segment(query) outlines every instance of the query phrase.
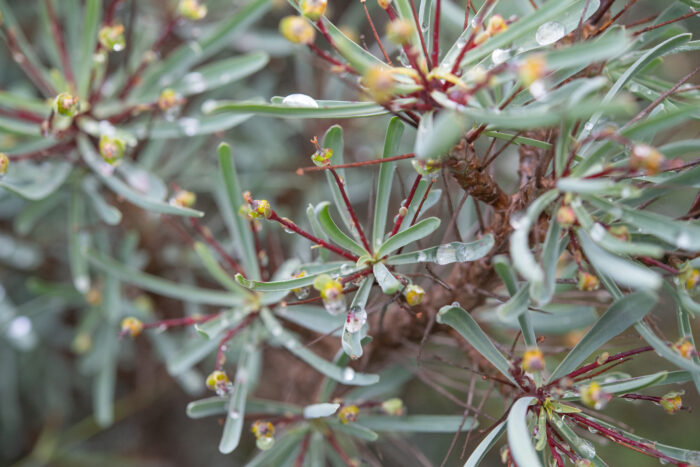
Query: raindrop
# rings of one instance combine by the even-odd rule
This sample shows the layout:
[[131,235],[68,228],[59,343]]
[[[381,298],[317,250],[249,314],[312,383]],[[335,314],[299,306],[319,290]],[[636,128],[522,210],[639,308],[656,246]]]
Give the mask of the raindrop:
[[593,129],[594,125],[593,122],[589,121],[584,125],[584,129],[588,132],[589,132]]
[[457,260],[456,253],[457,255],[456,249],[450,244],[445,244],[438,247],[436,254],[436,260],[437,264],[442,265],[453,263]]
[[213,99],[209,99],[204,102],[201,107],[201,111],[206,114],[210,114],[210,113],[214,112],[217,106],[217,102]]
[[196,93],[200,93],[206,90],[206,81],[204,77],[201,73],[197,72],[191,72],[184,76],[183,81],[189,88],[192,92]]
[[199,121],[194,118],[185,117],[187,118],[182,118],[177,122],[185,135],[190,136],[195,136],[199,130]]
[[601,224],[597,223],[592,227],[590,234],[592,239],[597,242],[601,241],[604,238],[606,231],[605,229]]
[[74,278],[74,285],[76,289],[77,290],[81,293],[87,293],[90,287],[90,280],[88,276],[81,275]]
[[338,315],[345,312],[347,308],[346,307],[344,300],[342,298],[335,300],[329,300],[324,302],[325,310],[332,315]]
[[119,43],[112,45],[112,50],[116,52],[120,52],[120,51],[124,50],[125,46],[124,44]]
[[591,459],[596,456],[596,452],[595,448],[592,443],[586,440],[581,440],[578,446],[578,449],[582,456],[586,458]]
[[280,336],[282,334],[282,330],[281,327],[277,326],[276,326],[271,329],[271,334],[276,337]]
[[636,83],[632,83],[629,88],[629,91],[633,93],[637,93],[639,91],[639,87]]
[[240,413],[236,410],[231,410],[229,413],[229,417],[232,419],[236,420],[240,418]]
[[548,45],[556,42],[565,36],[565,28],[562,23],[555,21],[551,21],[541,25],[536,32],[535,39],[539,45]]
[[519,213],[515,213],[510,217],[509,222],[512,228],[516,230],[521,229],[525,229],[529,228],[530,222],[528,218],[521,212],[517,212]]
[[352,381],[355,377],[355,370],[349,367],[346,367],[343,372],[343,380],[348,381]]
[[688,249],[691,245],[691,241],[690,237],[687,232],[683,231],[678,236],[676,240],[676,246],[680,249]]
[[310,291],[309,287],[300,287],[302,288],[293,289],[294,294],[297,299],[302,300],[308,297],[310,292]]
[[282,100],[282,104],[288,106],[294,107],[313,108],[319,108],[318,104],[315,99],[307,95],[298,93],[296,94],[291,94],[287,96]]
[[346,275],[351,273],[354,269],[354,267],[349,263],[345,263],[341,265],[340,270],[341,275]]
[[493,50],[491,58],[492,58],[492,62],[496,65],[498,65],[505,62],[506,61],[510,58],[510,51],[506,49],[499,49],[501,48]]
[[417,258],[417,262],[424,262],[428,261],[428,259],[427,254],[423,251],[419,251],[418,254]]
[[357,306],[353,306],[348,313],[344,328],[349,333],[355,333],[360,331],[367,320],[367,314],[366,310],[362,307]]
[[22,339],[26,337],[31,333],[32,329],[32,322],[28,317],[24,316],[18,316],[12,320],[7,330],[7,334],[9,338],[14,339]]
[[547,90],[545,85],[542,80],[536,80],[530,85],[529,90],[532,95],[536,100],[540,100],[547,95]]

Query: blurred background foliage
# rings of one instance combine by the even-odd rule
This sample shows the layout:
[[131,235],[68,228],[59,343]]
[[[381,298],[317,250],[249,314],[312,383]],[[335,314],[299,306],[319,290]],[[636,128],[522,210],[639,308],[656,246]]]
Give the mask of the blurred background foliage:
[[[194,420],[186,418],[185,404],[205,392],[200,382],[204,376],[196,369],[176,379],[169,376],[161,354],[192,336],[194,331],[172,338],[156,333],[147,339],[118,341],[114,318],[105,327],[102,303],[112,293],[120,294],[123,307],[163,319],[197,314],[202,307],[142,292],[129,285],[113,291],[106,276],[97,275],[86,294],[76,291],[68,268],[71,238],[71,198],[76,187],[71,181],[48,200],[31,202],[0,190],[0,463],[4,465],[242,465],[255,449],[253,438],[244,436],[241,448],[228,457],[214,449],[222,428],[210,419]],[[242,186],[267,198],[281,215],[303,220],[308,203],[330,198],[326,182],[320,174],[295,175],[296,168],[308,165],[313,148],[308,139],[322,135],[334,122],[343,125],[346,162],[379,157],[389,117],[339,120],[286,120],[255,116],[224,132],[145,142],[140,156],[154,173],[167,183],[169,191],[178,186],[197,193],[197,209],[207,213],[201,221],[217,238],[227,238],[225,219],[217,204],[213,181],[218,175],[216,148],[221,141],[231,143]],[[356,99],[356,92],[305,49],[290,46],[277,32],[279,18],[291,13],[286,1],[272,0],[270,10],[226,42],[225,47],[208,61],[261,50],[271,58],[262,70],[242,80],[189,99],[182,113],[196,112],[207,99],[245,99],[302,93],[321,99]],[[153,275],[211,287],[188,245],[171,222],[111,195],[106,199],[121,211],[122,223],[107,226],[91,212],[85,227],[94,230],[96,239]],[[418,376],[402,387],[399,394],[409,408],[430,405],[432,413],[458,414],[463,410],[433,387],[434,378],[458,399],[463,401],[472,376],[456,367],[430,358],[416,371]],[[314,402],[318,374],[281,349],[265,348],[265,370],[255,396],[302,404]],[[688,448],[700,449],[696,415],[685,412],[666,418],[659,409],[638,410],[639,404],[616,400],[605,413],[633,428],[640,435]],[[451,435],[417,434],[409,438],[388,436],[371,448],[389,465],[439,465],[451,442]],[[142,46],[153,41],[175,7],[171,0],[124,1],[117,13],[122,18],[134,18],[126,39]],[[43,2],[7,0],[29,41],[40,51],[40,60],[54,68],[59,67]],[[241,9],[244,1],[208,0],[209,16],[200,23],[178,22],[174,38],[163,46],[164,55],[181,43],[206,35],[217,21]],[[326,14],[355,39],[371,38],[360,3],[340,0],[331,3]],[[300,238],[285,235],[275,226],[264,226],[262,236],[274,265],[290,255],[303,256],[308,249]],[[351,198],[362,222],[366,222],[377,170],[365,168],[351,171]],[[0,91],[37,96],[5,46],[0,48]],[[380,354],[371,356],[371,365],[406,359],[404,348],[415,349],[417,342],[389,331],[374,337],[385,342]],[[692,70],[699,61],[697,52],[668,57],[661,73],[672,82]],[[657,460],[613,446],[603,454],[611,465],[655,465]],[[672,217],[685,213],[693,198],[691,191],[681,191],[653,208]],[[511,180],[515,190],[517,149],[513,148],[494,164],[499,180]],[[448,10],[444,24],[446,36],[454,37],[462,31],[462,7],[445,0]],[[432,339],[424,352],[454,363],[464,358],[464,352]],[[648,374],[666,367],[653,355],[630,362],[624,370],[631,374]],[[662,1],[643,0],[625,17],[629,22],[659,13]],[[64,24],[75,25],[80,0],[53,2]],[[393,189],[396,201],[405,196],[413,169],[406,163],[398,167],[399,181]],[[607,350],[611,353],[642,344],[637,336],[629,331],[613,341]],[[575,332],[547,340],[549,348],[571,347],[577,336]],[[327,338],[311,345],[313,350],[328,357],[336,351],[336,342]],[[110,378],[115,378],[113,425],[99,404],[108,404]],[[467,207],[458,220],[458,232],[466,239],[473,216]],[[492,397],[482,410],[497,417],[504,409],[502,401]],[[674,138],[698,137],[697,125],[672,130]],[[437,204],[430,213],[442,219],[449,218],[445,202]],[[666,331],[676,328],[675,320],[671,313],[657,324]],[[0,131],[0,148],[12,147],[14,135]],[[408,128],[401,153],[412,151],[413,130]],[[688,390],[684,404],[700,407],[697,392]],[[81,43],[78,31],[68,27],[69,46]],[[683,26],[700,33],[700,19],[691,18]],[[504,337],[501,342],[511,341],[516,331],[490,329]],[[117,73],[126,65],[119,59],[109,62],[110,72]],[[460,442],[446,465],[459,465]],[[477,395],[488,390],[489,383],[476,378]],[[495,450],[483,465],[500,465]],[[114,373],[101,372],[108,361],[115,362]],[[370,11],[379,11],[375,1],[366,3]],[[466,450],[472,450],[478,437],[474,435]]]

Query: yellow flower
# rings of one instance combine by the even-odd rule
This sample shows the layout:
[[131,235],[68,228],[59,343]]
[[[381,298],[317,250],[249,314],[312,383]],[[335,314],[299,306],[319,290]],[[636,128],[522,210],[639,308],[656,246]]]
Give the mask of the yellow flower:
[[507,23],[501,15],[496,14],[491,17],[488,22],[487,31],[490,36],[497,34],[504,31],[508,28]]
[[327,5],[327,0],[302,0],[300,5],[302,12],[303,16],[313,21],[317,21],[325,12]]
[[201,5],[198,0],[181,0],[178,7],[178,12],[180,16],[187,19],[195,21],[203,19],[207,14],[208,10],[206,5]]
[[414,306],[420,304],[425,293],[424,289],[418,285],[410,284],[405,288],[404,295],[407,302],[409,306]]
[[98,35],[99,41],[103,48],[110,51],[118,52],[124,49],[126,44],[124,34],[124,26],[121,24],[117,24],[112,26],[108,25],[102,27]]
[[4,153],[0,153],[0,175],[4,175],[7,171],[10,163],[10,160],[8,156]]
[[396,19],[388,23],[386,30],[388,38],[393,42],[401,45],[409,43],[414,30],[414,26],[411,20],[405,19]]
[[344,424],[357,421],[359,412],[358,406],[354,405],[349,405],[341,408],[338,413],[338,417],[340,421]]
[[382,8],[382,9],[387,10],[391,4],[392,0],[377,0],[378,5]]
[[161,92],[158,101],[158,106],[160,110],[165,111],[179,106],[184,103],[184,98],[173,89],[166,89]]
[[629,164],[632,169],[644,171],[648,174],[653,175],[658,173],[665,160],[664,155],[655,148],[645,144],[637,144],[633,146],[630,156]]
[[680,355],[684,358],[689,359],[697,354],[696,350],[693,344],[689,338],[683,337],[673,345],[674,350]]
[[275,428],[272,423],[258,420],[253,423],[251,430],[255,437],[258,439],[265,437],[273,437],[275,432]]
[[600,285],[599,279],[595,275],[585,272],[579,272],[578,289],[584,291],[593,291],[598,289]]
[[280,33],[289,41],[293,43],[310,44],[314,42],[315,38],[315,30],[303,16],[287,16],[280,21],[279,28]]
[[394,79],[392,71],[390,68],[383,66],[377,66],[369,69],[362,78],[363,83],[374,100],[379,103],[386,103],[391,99],[394,93]]
[[576,221],[576,217],[574,212],[572,208],[568,206],[563,206],[558,209],[556,216],[557,221],[561,226],[563,228],[567,228],[572,226]]
[[534,82],[544,76],[546,72],[546,63],[544,59],[541,55],[529,55],[522,63],[519,68],[518,73],[520,79],[527,88]]
[[142,322],[138,319],[134,317],[127,317],[122,320],[121,325],[121,334],[129,334],[133,338],[137,337],[142,331],[144,326]]
[[196,199],[195,193],[185,190],[178,190],[175,194],[170,200],[170,204],[181,207],[188,208],[192,207],[195,203]]
[[530,373],[534,373],[541,372],[545,367],[545,363],[544,359],[543,354],[540,349],[536,348],[532,348],[525,351],[523,355],[521,366],[524,371]]
[[386,414],[394,416],[399,416],[404,414],[405,410],[403,402],[400,398],[392,398],[383,402],[381,406],[382,409]]
[[678,411],[682,408],[682,399],[683,391],[678,392],[670,392],[664,395],[661,399],[659,403],[664,409],[667,413],[672,414]]
[[206,380],[206,385],[209,389],[213,391],[217,391],[217,389],[221,389],[225,387],[230,381],[226,373],[220,370],[216,370],[209,374]]
[[60,115],[64,116],[71,117],[75,115],[78,109],[78,98],[71,95],[67,93],[61,93],[55,98],[54,105],[54,111]]
[[581,386],[579,389],[580,398],[583,403],[597,410],[603,408],[612,397],[612,396],[603,390],[599,383],[594,381],[587,385]]

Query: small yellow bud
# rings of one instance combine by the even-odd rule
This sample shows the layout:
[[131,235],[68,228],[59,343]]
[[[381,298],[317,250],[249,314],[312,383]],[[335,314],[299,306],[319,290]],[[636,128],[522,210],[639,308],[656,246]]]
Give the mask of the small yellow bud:
[[486,31],[492,36],[501,32],[505,31],[508,27],[506,22],[501,15],[496,14],[489,19],[488,24]]
[[617,226],[613,226],[609,228],[608,232],[612,235],[623,241],[630,241],[630,235],[629,231],[627,227],[623,225],[619,225]]
[[121,334],[129,334],[133,338],[137,337],[142,331],[144,326],[142,322],[138,319],[134,317],[127,317],[122,320],[121,325]]
[[404,293],[405,299],[409,306],[415,306],[421,303],[423,297],[425,293],[424,289],[419,286],[414,284],[410,284],[405,288]]
[[344,424],[357,421],[359,412],[358,406],[354,405],[349,405],[341,408],[338,413],[338,417],[340,421]]
[[263,421],[258,420],[253,423],[251,430],[255,437],[258,439],[265,437],[273,437],[275,433],[275,428],[273,424],[269,422]]
[[330,301],[339,299],[343,294],[343,287],[341,283],[335,279],[331,281],[327,282],[323,288],[320,292],[321,298],[325,301]]
[[126,44],[124,34],[124,27],[121,23],[116,25],[111,25],[103,26],[99,32],[98,39],[103,48],[109,51],[120,52],[118,51],[124,50]]
[[393,42],[400,45],[408,44],[409,43],[414,32],[414,26],[413,22],[407,19],[395,19],[387,24],[386,32],[389,39]]
[[525,86],[528,87],[535,81],[544,77],[546,70],[546,63],[544,59],[541,55],[529,55],[521,64],[518,71],[518,76]]
[[421,175],[430,179],[435,179],[439,174],[439,172],[442,166],[439,161],[433,160],[432,159],[422,160],[412,159],[412,165],[416,172]]
[[531,373],[537,373],[543,371],[545,367],[545,363],[543,354],[540,349],[536,348],[531,348],[524,352],[521,364],[522,369],[526,372]]
[[173,197],[169,201],[171,205],[187,208],[191,208],[195,204],[196,200],[196,194],[192,192],[185,190],[180,189],[176,192]]
[[302,0],[300,6],[303,16],[313,21],[317,21],[325,12],[327,5],[327,0]]
[[279,28],[280,33],[289,41],[293,43],[310,44],[314,42],[315,38],[315,30],[303,16],[287,16],[280,21]]
[[678,411],[682,408],[682,398],[681,396],[685,393],[682,391],[678,392],[670,392],[664,395],[661,399],[659,403],[664,409],[667,413],[672,414]]
[[572,208],[568,206],[561,206],[558,210],[556,216],[556,221],[560,224],[562,228],[568,228],[572,226],[576,221],[576,216]]
[[60,115],[69,117],[73,117],[77,113],[78,109],[78,98],[71,95],[67,93],[61,93],[55,98],[54,105],[54,111]]
[[674,350],[685,359],[689,359],[697,355],[697,352],[690,339],[686,337],[683,337],[673,345]]
[[85,295],[85,298],[88,304],[95,306],[102,302],[102,294],[100,290],[92,286]]
[[593,381],[590,384],[579,387],[579,394],[582,402],[590,407],[594,408],[597,410],[603,408],[612,397],[612,396],[604,391],[598,382]]
[[221,390],[226,388],[230,381],[226,373],[220,370],[216,370],[209,374],[206,380],[206,385],[210,390],[215,391]]
[[664,155],[655,148],[645,144],[637,144],[633,146],[630,156],[629,164],[632,169],[644,171],[648,174],[653,175],[658,173],[665,160]]
[[479,45],[485,42],[490,38],[490,33],[487,31],[480,31],[476,36],[474,40],[474,45]]
[[395,84],[393,74],[390,68],[383,66],[377,66],[369,69],[362,78],[363,83],[374,100],[379,103],[386,103],[393,97]]
[[0,153],[0,175],[2,175],[6,174],[10,163],[10,160],[8,156],[4,153]]
[[382,409],[386,414],[394,416],[402,416],[405,412],[405,408],[403,402],[400,398],[392,398],[383,402],[381,406]]
[[313,163],[317,166],[325,166],[330,164],[331,156],[332,158],[333,153],[332,149],[328,148],[320,148],[314,152],[314,153],[311,157]]
[[198,0],[181,0],[178,6],[178,14],[184,18],[194,21],[200,20],[206,17],[208,9],[206,5],[201,5]]
[[99,141],[99,152],[105,162],[113,165],[123,158],[126,148],[125,142],[119,138],[106,135],[102,135]]
[[593,291],[599,289],[600,283],[598,277],[592,274],[585,272],[579,272],[578,289],[582,291]]
[[158,106],[161,111],[166,111],[181,106],[185,102],[184,98],[173,89],[166,89],[161,92],[158,101]]
[[383,9],[386,10],[388,9],[392,2],[392,0],[377,0],[378,5]]

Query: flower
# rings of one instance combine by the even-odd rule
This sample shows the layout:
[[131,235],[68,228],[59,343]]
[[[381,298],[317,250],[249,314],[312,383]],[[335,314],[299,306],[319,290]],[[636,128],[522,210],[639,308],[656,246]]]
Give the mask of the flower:
[[160,95],[158,101],[158,106],[162,111],[166,111],[181,106],[184,102],[184,98],[178,93],[174,90],[169,88],[163,90]]
[[102,135],[99,141],[99,151],[104,161],[109,164],[113,165],[122,159],[125,153],[126,145],[122,139],[106,135]]
[[169,201],[169,204],[185,208],[191,208],[195,204],[196,198],[196,194],[192,192],[185,190],[179,189]]
[[178,6],[178,14],[184,18],[191,20],[196,21],[200,20],[206,17],[208,10],[206,5],[201,5],[198,0],[181,0]]
[[0,153],[0,175],[4,175],[7,171],[10,163],[10,160],[8,156],[4,153]]
[[341,408],[338,413],[338,419],[344,424],[357,421],[359,412],[358,406],[354,405],[348,405]]
[[598,277],[592,274],[583,271],[579,271],[578,289],[584,291],[593,291],[599,289],[600,283]]
[[691,340],[687,337],[683,337],[673,345],[674,350],[680,355],[684,358],[689,359],[692,357],[697,355],[697,352]]
[[410,284],[405,288],[404,293],[405,299],[409,306],[414,306],[420,304],[425,293],[424,289],[419,286],[414,284]]
[[557,210],[556,217],[556,221],[560,224],[562,228],[568,228],[572,226],[576,221],[576,216],[572,208],[568,206],[562,206]]
[[581,400],[584,404],[597,410],[602,409],[613,396],[604,391],[598,382],[594,381],[589,384],[579,387],[579,393]]
[[340,314],[345,311],[345,305],[343,299],[343,285],[337,280],[333,279],[328,275],[324,274],[317,277],[314,281],[313,285],[315,289],[319,291],[325,307],[328,312],[334,315]]
[[121,325],[121,334],[124,335],[129,334],[133,338],[137,337],[142,331],[144,327],[143,323],[138,319],[134,317],[127,317],[122,320]]
[[393,42],[400,45],[408,44],[414,31],[413,23],[407,19],[395,19],[387,24],[386,30],[388,38]]
[[216,370],[210,373],[206,379],[206,385],[210,390],[219,392],[219,390],[225,388],[229,383],[230,385],[230,380],[226,373],[220,370]]
[[682,408],[682,399],[683,391],[678,392],[670,392],[664,395],[659,402],[659,403],[664,409],[667,413],[672,414],[678,411]]
[[[301,300],[308,297],[309,293],[309,287],[299,287],[297,288],[293,288],[292,291],[297,298]],[[296,279],[302,278],[307,276],[306,271],[302,270],[291,278]]]
[[332,157],[333,153],[332,149],[328,148],[318,148],[311,157],[313,163],[317,166],[324,166],[329,165],[331,157]]
[[385,103],[390,100],[394,93],[394,77],[391,69],[385,66],[376,66],[369,68],[362,78],[362,83],[366,86],[367,90],[374,100],[379,103]]
[[529,87],[531,84],[544,76],[546,72],[546,63],[544,59],[541,55],[535,54],[536,55],[531,55],[524,59],[520,65],[518,71],[518,75],[520,79],[526,87]]
[[119,52],[125,48],[126,43],[124,35],[124,26],[120,23],[115,25],[111,25],[103,26],[99,32],[98,37],[100,43],[103,48],[109,51]]
[[534,373],[541,372],[545,367],[545,363],[544,359],[543,354],[540,349],[536,348],[532,348],[526,350],[523,355],[521,366],[524,371],[530,373]]
[[389,415],[396,416],[404,415],[405,409],[403,402],[400,398],[392,398],[382,402],[381,407],[384,412]]
[[77,113],[78,109],[78,98],[71,95],[67,93],[61,93],[57,95],[54,101],[54,111],[60,115],[68,117],[73,117]]
[[274,442],[274,438],[275,428],[273,424],[269,422],[263,421],[258,420],[253,423],[251,430],[256,438],[256,446],[261,450],[268,450],[273,446]]
[[300,6],[303,16],[313,21],[319,20],[321,16],[323,16],[327,6],[327,0],[302,0]]
[[633,146],[630,155],[629,164],[632,169],[643,171],[651,175],[658,173],[665,160],[664,155],[655,148],[645,144],[637,144]]
[[303,16],[287,16],[280,21],[279,28],[280,33],[289,41],[293,43],[310,44],[314,42],[315,38],[315,30]]

